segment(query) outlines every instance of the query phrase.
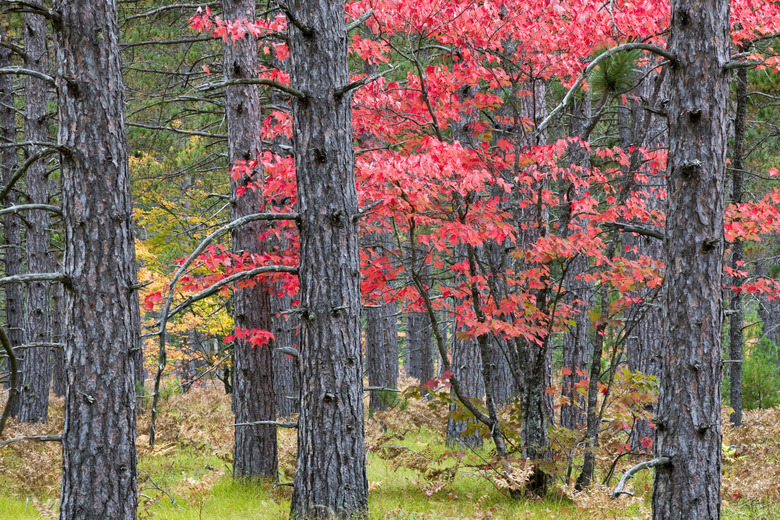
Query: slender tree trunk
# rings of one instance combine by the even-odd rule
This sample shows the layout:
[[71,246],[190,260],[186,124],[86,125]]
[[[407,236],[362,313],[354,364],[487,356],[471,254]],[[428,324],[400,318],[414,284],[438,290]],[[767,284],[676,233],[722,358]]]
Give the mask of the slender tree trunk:
[[[277,349],[294,349],[297,343],[298,318],[297,314],[291,314],[282,315],[281,312],[288,311],[292,308],[292,298],[288,295],[278,296],[272,293],[271,300],[272,319],[274,339],[271,344],[274,350],[274,388],[276,417],[288,417],[299,411],[300,370],[297,358]],[[286,249],[283,241],[280,245],[281,250]]]
[[[48,417],[48,400],[52,374],[51,352],[49,348],[34,348],[26,351],[23,369],[24,384],[19,399],[18,420],[22,422],[46,422]],[[49,343],[51,338],[50,307],[50,282],[32,282],[26,286],[26,340],[32,343]],[[27,273],[51,272],[54,266],[49,254],[50,244],[49,236],[50,220],[48,211],[30,211],[26,216],[28,227],[26,239]],[[25,136],[28,141],[46,142],[50,141],[47,123],[47,83],[31,76],[25,76]],[[50,73],[47,45],[46,21],[43,16],[27,13],[25,17],[25,67],[45,74]],[[29,204],[48,204],[49,190],[46,161],[38,160],[26,171],[25,184]],[[33,145],[26,149],[28,158],[38,152],[40,148]]]
[[728,72],[722,68],[729,60],[729,2],[725,0],[673,0],[669,49],[677,58],[677,64],[672,68],[669,109],[668,206],[666,230],[665,321],[667,334],[663,347],[661,388],[657,416],[658,436],[656,455],[670,458],[670,463],[656,468],[653,497],[653,518],[658,520],[695,519],[720,519],[721,423],[721,384],[722,281],[725,159],[727,139]]
[[[742,305],[743,300],[742,292],[738,290],[742,284],[742,277],[734,277],[731,281],[732,286],[737,290],[732,290],[729,305],[730,314],[729,319],[729,351],[730,405],[733,411],[730,417],[733,426],[740,426],[742,422],[742,382],[743,360],[743,337],[744,315]],[[737,72],[736,115],[734,125],[734,146],[732,160],[732,184],[731,203],[738,204],[742,202],[744,157],[744,143],[746,127],[747,105],[747,68],[739,68]],[[730,268],[741,271],[744,252],[744,243],[737,238],[731,245]]]
[[[480,400],[484,397],[485,390],[482,375],[482,363],[479,346],[475,338],[459,339],[455,334],[453,343],[451,360],[453,373],[460,383],[460,387],[465,397]],[[448,446],[455,447],[463,446],[468,447],[479,447],[483,445],[483,438],[480,433],[464,434],[469,426],[476,423],[476,418],[464,419],[456,418],[460,414],[471,415],[456,401],[450,407],[450,415],[447,426],[446,435],[446,442]]]
[[[392,302],[376,307],[368,307],[364,309],[366,320],[366,364],[368,375],[369,387],[396,388],[398,376],[398,341],[396,307]],[[389,401],[394,398],[393,392],[381,391],[372,391],[370,395],[369,409],[385,410]]]
[[[23,288],[21,284],[7,284],[5,288],[5,325],[10,344],[15,347],[25,343],[24,330],[24,315]],[[19,216],[12,214],[2,216],[4,246],[3,253],[5,276],[12,276],[22,274],[21,238]],[[13,75],[0,75],[0,144],[11,144],[17,142],[16,129]],[[1,149],[0,162],[3,186],[7,184],[18,166],[17,150],[14,146]],[[13,66],[11,49],[0,47],[0,67]],[[11,191],[2,202],[2,206],[10,206],[19,203],[16,191]],[[18,411],[18,399],[16,399],[12,409],[12,414]],[[4,24],[0,23],[0,33],[5,39]]]
[[358,233],[358,208],[352,139],[351,94],[339,95],[337,90],[349,83],[344,3],[324,0],[292,0],[288,5],[296,20],[287,27],[291,58],[291,85],[306,95],[293,100],[293,130],[300,219],[300,305],[303,312],[299,360],[301,365],[301,407],[298,424],[298,456],[290,518],[367,518],[368,487],[365,462],[362,358],[359,320],[361,309]]
[[[565,285],[567,292],[567,303],[572,304],[576,298],[584,303],[576,307],[577,314],[573,318],[568,330],[563,339],[563,356],[562,394],[568,401],[561,406],[561,426],[571,429],[576,429],[585,423],[587,406],[584,398],[579,389],[587,371],[588,359],[593,348],[590,337],[592,324],[587,312],[594,293],[592,283],[577,278],[589,269],[587,256],[577,255],[570,263],[565,275]],[[575,101],[571,117],[570,134],[587,141],[591,120],[591,103],[590,96],[586,94],[584,99]],[[562,236],[567,238],[571,233],[570,224],[572,217],[572,198],[580,199],[584,194],[569,183],[566,192],[566,199],[563,203],[563,214],[559,228]],[[590,168],[590,153],[582,145],[573,143],[569,148],[571,164],[582,167],[585,172]],[[581,222],[581,217],[575,216],[583,228],[587,228],[587,222]]]
[[[434,377],[433,352],[433,332],[430,318],[427,312],[423,311],[411,311],[406,314],[407,322],[407,362],[406,366],[407,376],[418,379],[422,385]],[[426,286],[430,286],[430,267],[421,261],[415,263],[412,267],[419,275]],[[424,255],[421,248],[417,248],[413,256],[410,246],[409,251],[412,256],[419,258]]]
[[[232,400],[236,423],[275,419],[273,359],[272,346],[254,347],[247,341],[237,339],[234,343],[234,372]],[[226,98],[229,156],[231,164],[237,161],[257,161],[262,149],[262,100],[258,85],[235,85],[227,87]],[[235,428],[234,478],[277,479],[277,441],[276,428],[270,424]],[[246,329],[272,330],[270,296],[265,282],[237,290],[233,294],[235,326]],[[226,43],[224,65],[226,80],[257,77],[257,40],[249,34],[241,39]],[[251,171],[251,175],[231,180],[232,215],[234,219],[260,211],[264,205],[262,191],[251,188],[253,184],[262,183],[263,167],[259,164]],[[264,230],[264,224],[258,221],[233,230],[233,249],[236,254],[260,254],[264,252],[258,237]],[[226,20],[244,19],[255,20],[255,0],[222,0],[223,14]]]
[[124,93],[115,2],[108,0],[94,0],[88,3],[54,0],[53,9],[59,17],[53,24],[56,53],[60,125],[59,142],[69,150],[61,155],[62,192],[66,251],[63,271],[66,277],[65,317],[66,371],[67,379],[60,516],[61,520],[135,520],[137,506],[136,427],[133,354],[141,347],[138,298],[134,288],[136,273],[126,138]]

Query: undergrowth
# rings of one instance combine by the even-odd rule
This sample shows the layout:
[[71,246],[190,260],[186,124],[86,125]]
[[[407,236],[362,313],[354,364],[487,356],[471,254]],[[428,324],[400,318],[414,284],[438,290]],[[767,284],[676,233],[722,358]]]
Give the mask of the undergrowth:
[[[370,516],[372,520],[527,519],[648,519],[652,480],[651,472],[642,472],[628,486],[637,496],[610,500],[608,486],[595,484],[586,492],[576,492],[572,486],[557,482],[546,497],[523,496],[522,488],[531,467],[521,459],[499,466],[487,446],[477,450],[448,448],[444,441],[448,409],[429,399],[408,400],[401,409],[374,413],[366,422],[367,463],[370,492]],[[219,387],[193,388],[188,394],[171,396],[162,403],[158,420],[156,446],[148,446],[149,414],[138,417],[139,484],[139,519],[201,520],[210,519],[288,519],[291,486],[267,483],[235,482],[231,477],[233,432],[230,399]],[[780,520],[780,408],[745,412],[745,425],[739,429],[724,427],[723,486],[724,519]],[[61,459],[59,444],[26,441],[12,444],[0,450],[0,516],[3,520],[56,518]],[[63,400],[52,398],[48,424],[22,425],[11,420],[4,438],[61,433],[63,422]],[[293,480],[295,464],[295,431],[279,430],[280,481],[287,484]],[[597,458],[602,476],[607,471],[614,458],[603,449]],[[618,466],[621,471],[636,462],[624,457]]]

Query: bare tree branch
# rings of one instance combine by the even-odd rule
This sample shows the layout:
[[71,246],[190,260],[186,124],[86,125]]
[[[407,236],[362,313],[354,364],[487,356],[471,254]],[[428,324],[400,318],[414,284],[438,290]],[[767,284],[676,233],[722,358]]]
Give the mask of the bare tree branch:
[[625,491],[625,486],[629,480],[638,472],[644,469],[649,469],[656,466],[669,464],[672,461],[667,457],[659,457],[636,465],[624,473],[615,490],[611,493],[610,498],[614,500],[615,499],[622,494],[626,494],[630,496],[634,496],[633,492]]
[[42,435],[40,436],[28,436],[8,439],[4,441],[0,442],[0,448],[15,442],[32,440],[39,441],[53,441],[59,442],[63,439],[61,435]]
[[609,49],[597,57],[584,69],[579,77],[572,86],[557,107],[551,111],[545,119],[540,123],[535,132],[537,136],[542,133],[557,115],[569,104],[577,91],[590,73],[602,62],[613,55],[622,52],[634,50],[643,50],[651,52],[661,56],[669,60],[673,64],[677,62],[675,55],[660,47],[643,43],[633,42],[619,45]]

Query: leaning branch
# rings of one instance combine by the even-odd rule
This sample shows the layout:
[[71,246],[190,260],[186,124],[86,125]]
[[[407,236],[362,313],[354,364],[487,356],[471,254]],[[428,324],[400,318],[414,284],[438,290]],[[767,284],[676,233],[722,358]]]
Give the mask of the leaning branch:
[[306,94],[298,90],[271,79],[259,78],[237,78],[228,80],[210,83],[199,86],[196,90],[201,91],[207,91],[234,85],[261,85],[271,87],[295,97],[302,99],[306,98]]
[[8,357],[8,368],[10,372],[9,393],[2,415],[0,417],[0,437],[6,425],[7,420],[10,415],[15,398],[18,392],[18,366],[17,359],[9,339],[6,334],[4,327],[0,326],[0,341]]
[[0,442],[0,448],[15,442],[32,440],[39,441],[54,441],[59,442],[63,439],[61,435],[42,435],[40,436],[28,436],[8,439],[4,441]]
[[676,56],[663,48],[649,44],[632,42],[619,45],[609,49],[597,57],[584,69],[579,77],[569,90],[559,105],[553,110],[549,114],[539,125],[536,130],[536,135],[540,135],[565,107],[569,104],[580,87],[587,77],[599,64],[613,55],[623,52],[635,50],[643,50],[651,52],[661,56],[669,60],[673,64],[677,63]]
[[30,156],[16,171],[5,186],[0,191],[0,201],[4,200],[6,196],[10,193],[18,180],[24,175],[31,165],[35,163],[38,160],[49,155],[52,155],[58,152],[64,153],[68,153],[68,149],[62,146],[56,145],[58,146],[51,146],[43,149]]
[[[297,219],[299,215],[292,213],[256,213],[239,218],[221,227],[206,237],[177,270],[169,284],[169,291],[161,314],[160,327],[157,333],[159,336],[158,365],[155,380],[150,426],[149,444],[154,447],[156,428],[157,405],[159,397],[159,390],[162,374],[167,363],[167,356],[165,347],[167,319],[170,312],[176,286],[180,278],[193,262],[215,238],[233,229],[254,221],[293,220]],[[286,266],[274,266],[278,267],[288,267]]]
[[275,265],[268,265],[249,270],[235,273],[217,282],[197,293],[189,297],[169,312],[166,319],[170,319],[174,316],[194,303],[217,293],[224,287],[235,282],[256,276],[261,274],[274,273],[282,273],[297,274],[298,270],[295,266]]
[[31,1],[21,0],[4,0],[4,3],[7,7],[2,11],[5,13],[10,13],[14,12],[19,13],[30,13],[40,15],[52,20],[59,21],[61,15],[52,9],[50,9]]
[[649,469],[658,466],[669,464],[671,460],[667,457],[660,457],[640,463],[626,471],[623,475],[615,490],[611,493],[610,498],[614,500],[623,493],[630,496],[634,496],[633,493],[625,490],[625,486],[629,480],[638,472],[645,469]]

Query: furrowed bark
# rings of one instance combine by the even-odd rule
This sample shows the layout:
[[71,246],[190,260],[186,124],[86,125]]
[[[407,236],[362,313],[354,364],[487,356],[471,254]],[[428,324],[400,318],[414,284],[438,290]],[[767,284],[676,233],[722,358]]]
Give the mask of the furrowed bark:
[[359,319],[361,308],[357,213],[358,209],[352,140],[351,95],[336,96],[335,92],[350,81],[347,63],[347,36],[343,3],[323,0],[294,0],[287,5],[301,25],[291,24],[288,28],[291,62],[291,86],[307,95],[305,99],[293,98],[293,133],[300,217],[300,305],[303,312],[299,361],[301,368],[301,395],[298,436],[298,458],[290,518],[366,518],[368,487],[365,463],[363,389]]
[[[255,348],[248,341],[237,339],[234,343],[232,404],[236,423],[275,420],[273,352],[270,344]],[[231,85],[226,88],[226,103],[229,156],[231,164],[237,161],[257,161],[262,149],[262,100],[258,85]],[[256,425],[235,429],[234,462],[234,478],[277,479],[277,434],[273,425]],[[253,286],[235,290],[233,296],[235,326],[247,329],[272,330],[269,289],[265,283],[258,283]],[[256,39],[248,34],[244,38],[225,43],[224,67],[226,80],[255,78],[257,74],[258,52]],[[264,203],[261,190],[252,189],[251,185],[262,182],[263,170],[259,163],[250,174],[239,179],[231,179],[231,206],[233,220],[261,210]],[[266,226],[262,221],[256,221],[232,230],[233,251],[237,253],[262,254],[264,249],[258,239]],[[222,0],[223,15],[226,20],[244,19],[251,20],[255,18],[255,0]]]
[[668,192],[669,196],[666,229],[665,317],[666,335],[662,353],[661,386],[656,423],[658,427],[657,456],[670,458],[670,464],[656,468],[653,497],[653,518],[659,520],[691,519],[712,520],[720,518],[721,423],[721,383],[722,281],[724,218],[724,182],[727,141],[728,72],[722,68],[729,60],[729,2],[725,0],[673,0],[669,49],[677,58],[677,66],[671,70],[669,116]]
[[[24,383],[20,394],[17,417],[20,422],[46,422],[48,417],[48,401],[52,375],[51,350],[38,347],[25,353],[22,376]],[[33,343],[45,343],[51,341],[50,306],[50,282],[30,282],[26,287],[26,341]],[[35,210],[27,213],[28,229],[26,235],[27,273],[53,272],[53,264],[49,255],[50,243],[49,237],[50,215],[47,211]],[[50,142],[47,124],[47,82],[32,76],[25,76],[25,113],[24,124],[26,141]],[[47,46],[47,31],[45,17],[27,12],[24,17],[25,21],[25,68],[46,74],[50,73]],[[46,161],[39,159],[28,168],[25,178],[25,185],[29,204],[48,204],[49,190]],[[41,149],[35,145],[26,149],[26,157],[34,156]]]
[[[5,285],[5,324],[10,346],[17,346],[25,343],[24,328],[24,314],[23,287],[21,283]],[[22,254],[19,216],[9,213],[2,216],[4,245],[3,254],[5,276],[16,276],[22,274]],[[14,102],[13,75],[0,75],[0,144],[12,144],[17,141]],[[12,145],[1,149],[0,164],[3,185],[8,185],[18,166],[17,148]],[[10,49],[0,46],[0,68],[12,65],[12,53]],[[2,201],[3,207],[18,205],[18,194],[11,190]],[[8,412],[14,415],[18,408],[18,400],[16,398]],[[0,33],[5,39],[5,25],[0,22]]]
[[60,516],[62,520],[135,520],[137,506],[136,427],[133,353],[140,348],[140,324],[136,282],[136,270],[126,137],[124,90],[122,79],[116,6],[112,0],[95,0],[87,3],[56,0],[52,7],[59,17],[53,24],[57,66],[59,113],[59,142],[71,151],[61,156],[62,195],[65,230],[64,271],[68,279],[65,289],[66,398]]

